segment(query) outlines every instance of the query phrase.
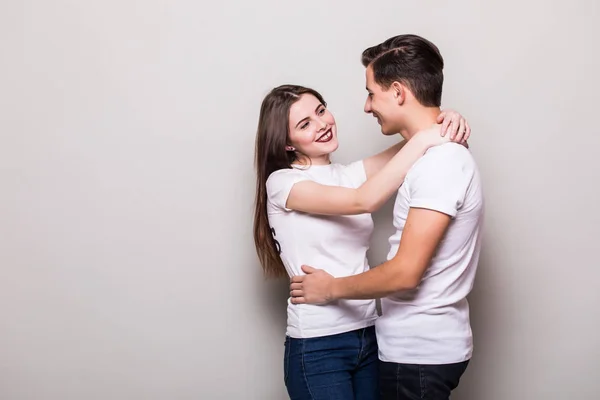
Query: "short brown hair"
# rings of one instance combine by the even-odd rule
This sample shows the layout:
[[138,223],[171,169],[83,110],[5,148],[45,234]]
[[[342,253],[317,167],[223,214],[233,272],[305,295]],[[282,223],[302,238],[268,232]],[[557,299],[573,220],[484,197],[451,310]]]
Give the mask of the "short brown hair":
[[444,61],[437,47],[429,41],[417,35],[407,34],[390,38],[378,45],[366,49],[362,54],[362,62],[365,67],[372,66],[376,83],[387,89],[395,81],[402,83],[408,87],[420,103],[425,106],[441,106]]

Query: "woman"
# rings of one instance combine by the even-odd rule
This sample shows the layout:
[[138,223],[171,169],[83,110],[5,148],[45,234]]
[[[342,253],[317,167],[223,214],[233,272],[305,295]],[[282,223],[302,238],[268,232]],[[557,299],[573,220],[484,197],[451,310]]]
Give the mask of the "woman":
[[[440,134],[440,128],[436,127],[417,133],[410,141],[398,144],[379,154],[347,165],[331,164],[330,156],[338,147],[336,123],[321,95],[312,89],[290,85],[274,88],[264,99],[261,107],[256,143],[257,188],[254,227],[255,244],[260,261],[267,276],[277,277],[298,275],[302,264],[323,266],[333,276],[345,276],[364,272],[368,267],[366,256],[373,227],[370,213],[382,206],[401,185],[408,170],[428,148],[450,141]],[[374,399],[378,398],[377,377],[377,347],[373,324],[377,316],[374,300],[343,300],[326,305],[293,305],[288,300],[288,318],[285,347],[284,380],[291,399]],[[466,125],[458,114],[452,113],[453,124],[460,133],[454,140],[461,141]]]

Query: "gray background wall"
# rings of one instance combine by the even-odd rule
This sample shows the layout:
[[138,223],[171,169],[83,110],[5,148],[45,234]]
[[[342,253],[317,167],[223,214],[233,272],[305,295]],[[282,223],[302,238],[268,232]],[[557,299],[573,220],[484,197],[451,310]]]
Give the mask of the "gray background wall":
[[[254,178],[252,166],[254,136],[260,100],[270,88],[284,82],[313,86],[324,94],[338,120],[341,145],[335,160],[345,162],[368,156],[395,141],[381,136],[374,119],[362,113],[365,80],[359,58],[363,49],[398,33],[418,33],[438,44],[446,60],[444,105],[465,113],[473,128],[471,146],[482,171],[488,203],[485,242],[477,283],[471,298],[476,354],[454,398],[461,400],[595,399],[600,391],[599,290],[600,273],[594,243],[600,235],[600,214],[597,208],[599,131],[598,126],[599,54],[598,1],[415,2],[379,1],[375,3],[336,1],[279,2],[274,0],[202,2],[164,0],[83,2],[69,1],[0,1],[0,398],[8,400],[135,399],[285,399],[281,373],[287,284],[262,280],[251,237]],[[374,264],[385,259],[392,207],[390,203],[375,216],[378,227],[370,256]]]

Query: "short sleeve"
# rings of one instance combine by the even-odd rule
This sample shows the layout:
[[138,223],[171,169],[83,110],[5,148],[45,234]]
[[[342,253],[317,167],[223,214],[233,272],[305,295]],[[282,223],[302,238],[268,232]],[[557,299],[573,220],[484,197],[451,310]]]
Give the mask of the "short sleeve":
[[297,183],[306,180],[310,180],[310,178],[302,171],[294,169],[282,169],[272,173],[267,180],[266,185],[268,201],[278,209],[285,211],[292,211],[286,205],[292,187]]
[[470,184],[475,174],[475,166],[468,150],[452,148],[441,149],[449,145],[444,145],[430,155],[425,155],[413,169],[407,179],[410,196],[409,207],[414,208],[422,208],[437,211],[455,217],[464,202]]
[[351,179],[355,186],[354,185],[355,189],[365,183],[367,179],[366,172],[363,160],[360,160],[346,165],[345,172]]

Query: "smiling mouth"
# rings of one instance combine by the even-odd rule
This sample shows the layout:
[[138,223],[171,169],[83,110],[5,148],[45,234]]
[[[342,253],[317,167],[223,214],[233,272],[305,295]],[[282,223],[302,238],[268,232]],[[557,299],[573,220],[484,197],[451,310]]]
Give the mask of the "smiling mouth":
[[330,127],[323,135],[322,135],[315,141],[320,142],[329,142],[333,137],[332,131]]

